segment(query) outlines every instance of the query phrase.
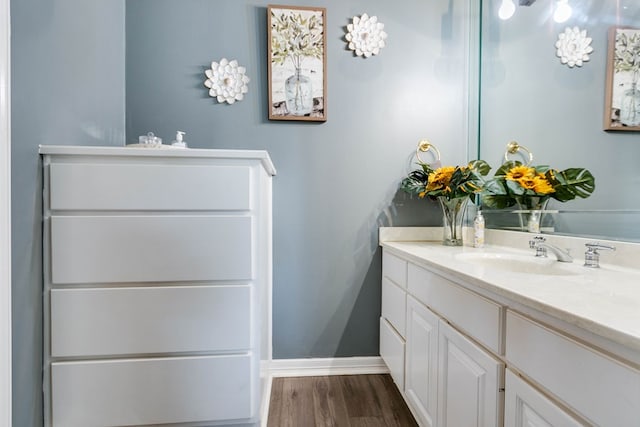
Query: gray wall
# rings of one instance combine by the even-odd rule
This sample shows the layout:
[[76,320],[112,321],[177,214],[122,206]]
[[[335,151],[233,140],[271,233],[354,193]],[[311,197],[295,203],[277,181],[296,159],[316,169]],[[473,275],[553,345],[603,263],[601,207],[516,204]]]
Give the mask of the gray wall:
[[17,427],[42,426],[42,305],[41,234],[41,177],[38,144],[91,145],[123,145],[124,139],[124,0],[15,0],[11,2],[12,50],[12,248],[13,396],[13,425]]
[[[405,0],[400,3],[377,0],[307,2],[291,0],[290,5],[317,5],[327,7],[328,121],[324,123],[268,122],[266,1],[156,0],[128,0],[127,5],[127,143],[136,142],[137,136],[152,131],[170,142],[178,129],[187,132],[186,140],[190,147],[209,148],[267,149],[279,173],[274,179],[274,256],[273,341],[275,358],[367,356],[378,355],[378,320],[380,312],[380,255],[377,245],[378,226],[389,225],[438,224],[440,216],[436,208],[426,209],[426,202],[409,201],[397,191],[399,182],[408,169],[417,141],[427,136],[440,148],[446,162],[466,162],[466,93],[464,89],[465,41],[458,2]],[[224,57],[238,60],[251,79],[245,100],[233,105],[218,105],[203,86],[205,68]],[[378,56],[362,60],[347,50],[343,32],[352,17],[366,12],[379,17],[389,35],[388,44]]]
[[[411,167],[416,141],[427,136],[441,149],[446,164],[466,162],[467,112],[465,71],[467,38],[458,1],[405,0],[401,4],[384,1],[318,1],[313,4],[327,7],[328,121],[323,124],[267,121],[266,56],[266,1],[210,0],[127,0],[102,0],[12,0],[12,43],[13,387],[14,426],[27,427],[42,425],[42,330],[41,167],[37,151],[39,144],[89,145],[122,145],[126,143],[151,130],[170,142],[176,130],[184,130],[190,147],[268,149],[279,172],[274,181],[274,354],[278,358],[377,355],[380,284],[380,252],[377,246],[377,228],[382,225],[438,225],[441,217],[435,205],[397,193],[399,181]],[[243,101],[232,106],[216,104],[203,87],[204,73],[210,62],[221,58],[238,59],[251,77],[250,90]],[[345,49],[344,30],[351,17],[365,13],[378,15],[390,37],[379,57],[360,59]],[[126,18],[126,74],[125,69],[125,14]],[[287,4],[311,5],[295,0]]]

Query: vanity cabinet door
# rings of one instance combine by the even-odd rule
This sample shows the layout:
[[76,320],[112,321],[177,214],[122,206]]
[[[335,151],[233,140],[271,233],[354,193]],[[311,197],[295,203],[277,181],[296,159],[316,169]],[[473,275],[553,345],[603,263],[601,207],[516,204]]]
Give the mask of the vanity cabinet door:
[[505,381],[505,414],[504,427],[578,427],[582,425],[550,400],[509,370],[506,370]]
[[443,427],[478,426],[501,426],[504,403],[504,363],[496,359],[480,347],[454,329],[444,321],[440,321],[438,328],[439,332],[438,402],[438,425]]
[[425,306],[410,296],[407,297],[407,315],[406,326],[407,330],[406,343],[405,390],[406,398],[421,426],[430,427],[436,425],[437,405],[438,326],[439,318]]

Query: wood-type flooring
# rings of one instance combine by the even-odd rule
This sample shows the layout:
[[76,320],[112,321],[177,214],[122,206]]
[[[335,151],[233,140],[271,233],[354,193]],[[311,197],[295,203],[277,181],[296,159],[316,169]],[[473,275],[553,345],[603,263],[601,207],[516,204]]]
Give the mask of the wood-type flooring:
[[412,427],[417,425],[401,395],[389,375],[347,375],[339,376],[295,377],[273,378],[268,420],[268,427]]

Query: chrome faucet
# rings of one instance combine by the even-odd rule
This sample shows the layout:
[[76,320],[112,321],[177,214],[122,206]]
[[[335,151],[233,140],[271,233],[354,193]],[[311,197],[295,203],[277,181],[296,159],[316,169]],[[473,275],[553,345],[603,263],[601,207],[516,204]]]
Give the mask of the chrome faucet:
[[610,250],[615,251],[615,246],[604,245],[596,242],[594,243],[584,243],[587,248],[585,255],[585,259],[584,266],[591,268],[600,268],[599,259],[600,255],[598,251],[600,249]]
[[546,238],[542,236],[536,236],[528,242],[531,249],[536,249],[535,257],[547,257],[547,250],[551,250],[555,254],[557,261],[562,262],[573,262],[573,259],[569,252],[565,250],[559,248],[546,242]]

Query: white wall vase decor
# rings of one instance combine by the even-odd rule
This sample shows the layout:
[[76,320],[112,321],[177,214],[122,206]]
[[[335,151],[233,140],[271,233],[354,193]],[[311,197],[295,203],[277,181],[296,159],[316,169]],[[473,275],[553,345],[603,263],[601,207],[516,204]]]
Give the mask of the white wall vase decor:
[[376,16],[369,17],[367,13],[363,13],[360,17],[354,16],[351,23],[347,25],[347,33],[344,37],[348,43],[348,48],[353,51],[358,56],[366,58],[379,54],[380,50],[385,46],[385,42],[387,35],[383,30],[385,25],[377,20]]
[[571,68],[575,66],[581,67],[583,63],[589,60],[589,54],[593,51],[593,47],[590,46],[592,39],[587,36],[587,30],[580,30],[577,26],[572,28],[568,27],[563,32],[559,34],[557,42],[555,43],[556,51],[556,55],[561,59],[561,63],[566,65]]
[[237,60],[229,60],[223,58],[218,62],[211,62],[211,68],[205,71],[206,79],[204,84],[209,90],[209,95],[217,99],[217,103],[225,103],[232,104],[243,99],[244,95],[248,90],[249,77],[245,75],[246,70],[245,67],[239,66]]

